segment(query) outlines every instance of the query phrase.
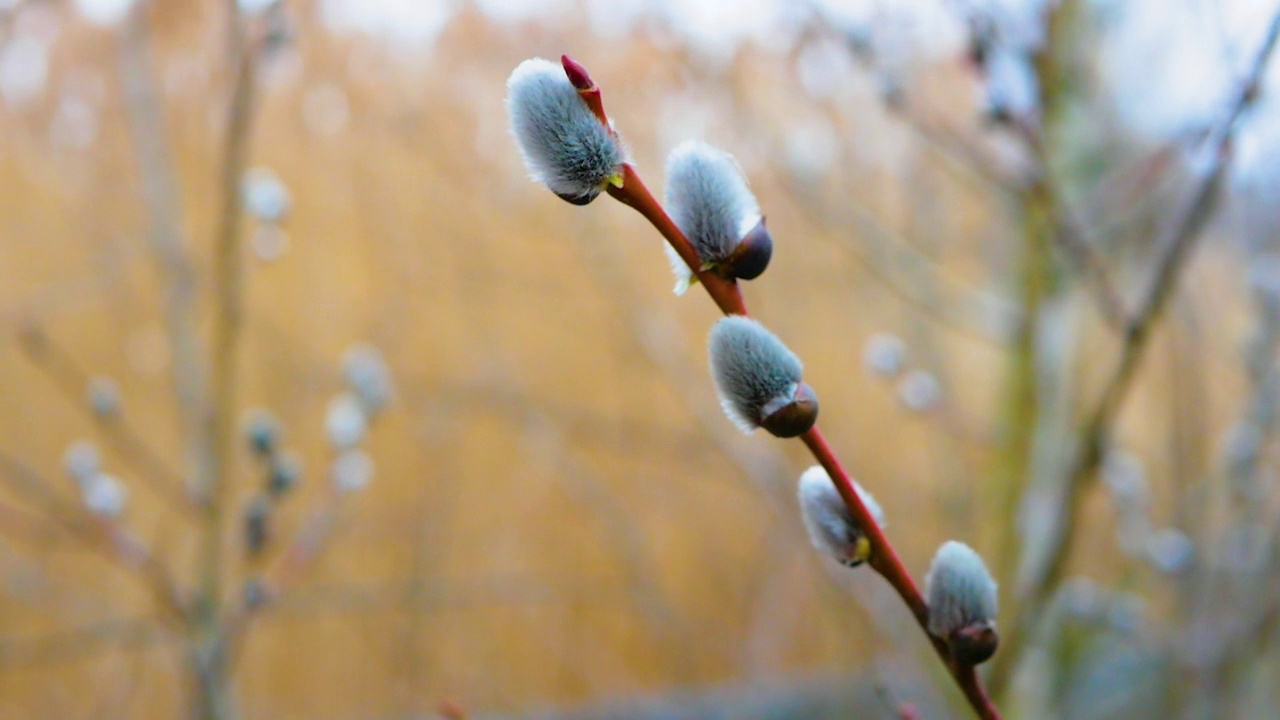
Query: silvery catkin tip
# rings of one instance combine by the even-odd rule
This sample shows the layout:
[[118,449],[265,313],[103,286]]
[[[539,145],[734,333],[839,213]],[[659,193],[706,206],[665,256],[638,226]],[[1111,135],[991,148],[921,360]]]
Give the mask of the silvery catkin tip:
[[929,615],[928,628],[930,633],[946,641],[956,659],[960,662],[969,665],[980,664],[993,656],[998,644],[995,622],[997,610],[997,585],[979,555],[966,544],[949,540],[941,546],[935,555],[925,581]]
[[712,375],[725,412],[744,432],[749,433],[759,426],[778,437],[795,437],[809,430],[817,420],[818,402],[811,388],[801,381],[802,363],[779,339],[756,320],[740,316],[731,316],[720,319],[712,328],[709,339],[709,352]]

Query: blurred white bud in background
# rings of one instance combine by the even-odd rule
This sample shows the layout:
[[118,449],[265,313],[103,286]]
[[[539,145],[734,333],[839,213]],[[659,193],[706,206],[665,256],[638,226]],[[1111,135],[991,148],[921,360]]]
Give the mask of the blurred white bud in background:
[[1195,550],[1194,543],[1186,534],[1175,528],[1165,528],[1150,535],[1147,541],[1147,550],[1150,562],[1159,571],[1166,574],[1176,574],[1188,568],[1194,558]]
[[237,4],[240,10],[246,14],[259,14],[278,4],[282,0],[237,0]]
[[359,399],[351,393],[342,393],[330,401],[326,415],[325,424],[326,434],[332,446],[339,450],[347,450],[360,444],[366,435],[367,427],[367,419]]
[[119,386],[112,378],[104,376],[96,376],[90,380],[88,387],[88,398],[90,407],[94,414],[100,417],[113,417],[120,412],[121,403]]
[[1127,451],[1117,450],[1109,453],[1104,460],[1101,469],[1103,483],[1108,488],[1118,512],[1125,513],[1145,508],[1148,496],[1148,486],[1145,468],[1140,458]]
[[254,254],[261,260],[267,262],[277,260],[287,251],[289,244],[289,233],[277,224],[263,224],[254,230],[251,240],[251,244]]
[[349,388],[355,395],[366,413],[371,416],[375,415],[385,407],[392,395],[391,374],[381,352],[373,345],[361,343],[349,347],[345,352],[342,359],[342,374]]
[[868,373],[886,379],[896,377],[905,367],[907,360],[907,351],[905,343],[895,335],[884,333],[876,333],[869,337],[864,346],[863,357],[864,365]]
[[69,446],[63,456],[63,463],[64,469],[68,476],[77,482],[82,483],[97,474],[101,471],[101,457],[95,445],[85,440],[80,440]]
[[934,374],[924,370],[917,369],[909,372],[903,377],[898,386],[898,392],[900,400],[907,409],[917,412],[926,412],[937,407],[943,395],[941,385]]
[[264,456],[271,455],[277,449],[281,433],[280,423],[268,410],[261,408],[253,408],[247,412],[244,427],[245,436],[254,452]]
[[117,518],[123,511],[127,498],[127,491],[115,477],[104,473],[98,473],[80,482],[81,486],[83,501],[87,510],[96,515],[107,518]]
[[263,167],[256,167],[248,170],[242,184],[242,200],[246,211],[252,216],[264,223],[280,223],[290,211],[292,201],[289,189],[273,170]]
[[359,449],[349,449],[342,452],[334,459],[331,471],[333,484],[337,489],[343,492],[354,492],[365,488],[370,482],[373,476],[375,467],[373,459],[365,452]]

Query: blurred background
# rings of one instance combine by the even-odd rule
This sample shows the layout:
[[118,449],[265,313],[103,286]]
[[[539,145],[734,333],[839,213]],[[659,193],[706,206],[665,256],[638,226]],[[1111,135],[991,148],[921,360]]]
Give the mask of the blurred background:
[[823,559],[808,545],[795,504],[795,479],[811,462],[799,443],[741,434],[722,416],[706,369],[705,334],[718,313],[698,290],[676,298],[657,232],[612,199],[573,208],[528,179],[506,125],[505,78],[523,58],[569,53],[590,69],[643,177],[660,193],[664,154],[684,138],[706,139],[735,155],[750,178],[777,244],[769,273],[743,287],[752,310],[803,358],[835,451],[886,509],[889,535],[918,579],[941,541],[957,538],[978,548],[1001,584],[1001,650],[982,671],[1006,718],[1254,718],[1272,715],[1280,678],[1275,415],[1280,395],[1280,71],[1265,72],[1280,9],[1273,0],[281,0],[0,0],[0,718],[933,718],[969,716],[920,631],[880,577]]

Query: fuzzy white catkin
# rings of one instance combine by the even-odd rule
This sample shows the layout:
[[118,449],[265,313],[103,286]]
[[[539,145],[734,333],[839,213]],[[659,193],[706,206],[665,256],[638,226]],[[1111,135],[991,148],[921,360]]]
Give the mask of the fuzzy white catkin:
[[511,131],[517,142],[525,163],[535,180],[543,182],[554,192],[564,197],[588,200],[598,195],[609,180],[619,174],[627,155],[618,138],[592,113],[558,64],[538,57],[523,61],[508,78],[507,108]]
[[718,321],[711,330],[708,343],[712,376],[725,414],[745,433],[750,433],[760,426],[762,409],[773,400],[793,397],[802,376],[802,362],[776,336],[756,320],[741,316],[728,316]]
[[331,400],[326,414],[325,425],[327,436],[332,446],[340,450],[348,449],[359,445],[366,435],[368,422],[362,405],[357,397],[350,393],[342,393]]
[[63,455],[63,465],[66,472],[73,480],[82,483],[99,473],[101,469],[101,459],[97,449],[90,441],[80,440],[69,446]]
[[[731,155],[704,142],[690,140],[682,143],[669,154],[666,165],[665,205],[672,219],[688,239],[704,263],[723,260],[738,246],[744,236],[761,221],[760,209],[739,166]],[[675,291],[682,295],[691,282],[692,274],[688,266],[668,244],[666,250],[677,279]]]
[[373,476],[375,467],[373,459],[366,453],[359,449],[349,449],[341,453],[334,461],[331,469],[333,482],[336,488],[344,492],[355,492],[367,487]]
[[[798,498],[803,520],[813,547],[845,564],[857,558],[857,543],[863,532],[854,522],[843,500],[825,469],[817,465],[807,469],[800,477],[798,483]],[[882,509],[874,497],[855,481],[854,486],[860,498],[878,524],[882,526],[886,523]]]
[[82,496],[85,507],[90,512],[101,517],[116,518],[123,512],[128,493],[122,484],[114,477],[103,473],[99,473],[81,481]]
[[979,555],[966,544],[956,541],[948,541],[941,546],[935,555],[925,581],[929,615],[928,630],[935,636],[945,638],[957,630],[976,624],[994,622],[997,611],[997,585]]

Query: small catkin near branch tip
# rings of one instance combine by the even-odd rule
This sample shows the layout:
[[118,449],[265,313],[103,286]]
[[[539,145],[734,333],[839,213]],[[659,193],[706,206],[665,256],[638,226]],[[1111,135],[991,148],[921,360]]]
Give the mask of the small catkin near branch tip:
[[[816,465],[809,468],[800,476],[798,484],[798,497],[804,523],[813,546],[820,552],[830,556],[846,567],[858,567],[870,558],[872,548],[865,530],[856,523],[828,474],[821,466]],[[855,481],[854,486],[859,497],[878,524],[883,526],[885,522],[883,511],[873,496]]]
[[507,108],[511,130],[533,179],[545,184],[560,197],[573,204],[584,205],[595,199],[608,184],[620,182],[622,166],[626,159],[625,149],[616,134],[598,119],[585,102],[561,65],[541,58],[525,60],[513,71],[508,80]]
[[709,352],[712,374],[724,411],[744,432],[750,433],[760,426],[777,437],[793,437],[803,434],[815,424],[818,412],[818,401],[811,388],[801,381],[802,363],[777,337],[756,320],[741,316],[730,316],[721,319],[712,328],[709,339]]
[[998,641],[995,624],[997,609],[997,585],[980,556],[966,544],[949,540],[941,546],[935,555],[925,581],[929,614],[928,631],[946,642],[957,661],[966,665],[980,664],[990,658],[997,649]]

